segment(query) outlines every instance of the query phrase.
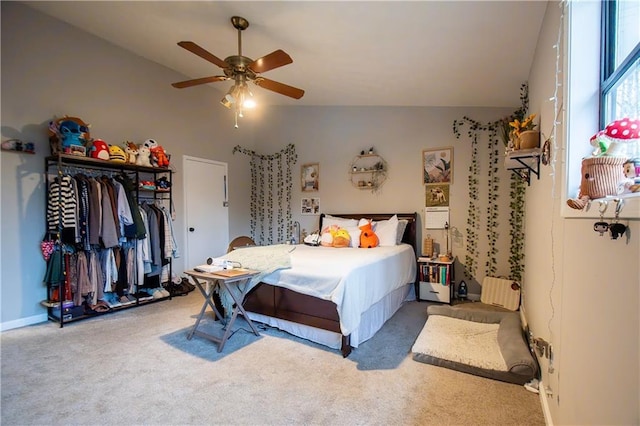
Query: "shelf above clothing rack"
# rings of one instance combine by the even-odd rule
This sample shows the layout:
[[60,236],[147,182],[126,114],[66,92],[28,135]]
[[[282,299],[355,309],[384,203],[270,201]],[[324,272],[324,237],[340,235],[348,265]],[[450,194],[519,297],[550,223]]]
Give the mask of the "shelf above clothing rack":
[[68,154],[60,154],[46,157],[46,162],[51,163],[56,162],[60,164],[89,166],[93,168],[97,168],[113,170],[122,170],[155,173],[163,172],[172,173],[174,171],[168,168],[141,166],[130,163],[124,163],[98,159]]

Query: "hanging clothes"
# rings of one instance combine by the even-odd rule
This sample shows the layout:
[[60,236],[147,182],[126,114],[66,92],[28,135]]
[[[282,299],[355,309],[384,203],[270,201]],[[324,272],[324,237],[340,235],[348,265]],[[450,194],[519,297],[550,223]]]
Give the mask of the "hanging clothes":
[[146,211],[143,210],[141,206],[137,206],[138,211],[141,213],[141,217],[145,231],[145,237],[137,240],[138,274],[138,283],[143,283],[144,279],[144,274],[151,272],[151,250],[149,233],[148,228],[148,223]]
[[126,237],[140,239],[146,237],[147,228],[144,225],[142,216],[138,207],[137,201],[135,197],[135,192],[136,188],[134,183],[127,174],[122,174],[115,177],[114,179],[122,184],[130,209],[133,220],[133,225],[126,225],[124,229],[124,233]]
[[79,174],[74,177],[78,194],[77,239],[77,242],[81,244],[84,250],[90,250],[90,240],[89,217],[90,204],[89,195],[89,190],[90,184],[86,176]]
[[147,276],[155,276],[160,274],[162,263],[162,248],[160,242],[160,232],[158,216],[156,211],[148,203],[143,203],[142,206],[147,215],[147,220],[149,229],[151,252],[150,250],[151,266],[151,271],[147,273]]
[[103,286],[104,292],[110,292],[114,291],[114,283],[117,282],[118,276],[118,271],[117,266],[115,260],[113,249],[109,248],[101,251],[100,256],[100,261],[103,273],[103,280],[102,284]]
[[69,244],[75,243],[76,237],[75,233],[76,227],[76,211],[77,201],[75,195],[74,182],[70,175],[63,175],[54,179],[49,186],[47,205],[47,218],[48,232],[55,234],[60,233],[62,241]]
[[103,220],[102,213],[102,185],[94,178],[90,178],[88,181],[91,188],[89,194],[90,198],[89,221],[89,244],[92,246],[97,246],[100,244],[100,240],[102,233],[102,224]]
[[116,220],[114,216],[114,210],[112,206],[108,184],[102,178],[100,182],[101,185],[102,201],[101,205],[102,209],[102,232],[101,237],[102,243],[105,248],[111,248],[117,246],[119,243],[118,230]]
[[171,246],[169,250],[173,258],[179,258],[180,255],[177,242],[175,236],[173,225],[173,216],[166,207],[161,205],[159,208],[164,214],[167,220],[168,227],[169,227]]

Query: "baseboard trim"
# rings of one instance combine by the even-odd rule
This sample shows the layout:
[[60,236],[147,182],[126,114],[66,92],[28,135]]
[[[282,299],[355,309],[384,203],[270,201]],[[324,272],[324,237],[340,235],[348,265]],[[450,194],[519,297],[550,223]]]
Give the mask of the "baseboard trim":
[[548,401],[548,397],[546,392],[546,388],[543,382],[541,380],[539,383],[539,396],[542,409],[546,426],[553,426],[553,423],[551,415]]
[[523,305],[521,304],[519,308],[520,312],[520,317],[523,329],[527,329],[528,325],[528,321],[527,321],[525,309]]
[[3,322],[0,325],[0,331],[5,331],[22,327],[44,322],[48,320],[47,314],[41,314],[16,320]]

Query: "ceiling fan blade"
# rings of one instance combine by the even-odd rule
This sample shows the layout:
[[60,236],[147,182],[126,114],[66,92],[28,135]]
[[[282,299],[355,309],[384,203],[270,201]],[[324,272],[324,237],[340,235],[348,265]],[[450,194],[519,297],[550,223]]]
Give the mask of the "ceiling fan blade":
[[225,76],[211,76],[207,77],[189,80],[173,83],[172,82],[172,86],[176,88],[184,88],[202,84],[210,83],[214,82],[223,81],[229,79]]
[[195,43],[190,41],[181,41],[176,43],[181,47],[222,68],[228,68],[229,64],[217,57]]
[[292,58],[285,52],[279,49],[261,58],[257,59],[247,66],[255,73],[262,73],[285,65],[289,64],[293,62]]
[[261,87],[281,94],[292,98],[299,99],[305,94],[304,90],[300,89],[281,83],[271,80],[260,77],[253,82],[257,85]]

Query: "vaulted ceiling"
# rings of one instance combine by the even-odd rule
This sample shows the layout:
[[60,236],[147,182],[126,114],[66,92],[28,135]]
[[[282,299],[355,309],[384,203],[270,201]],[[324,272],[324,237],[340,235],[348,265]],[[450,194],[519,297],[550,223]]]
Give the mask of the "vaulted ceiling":
[[[542,1],[263,1],[26,1],[27,5],[182,74],[188,79],[222,74],[220,68],[179,47],[176,42],[190,40],[222,59],[238,53],[237,33],[229,19],[236,14],[246,18],[251,25],[242,34],[242,54],[254,60],[281,48],[291,56],[293,63],[264,73],[264,77],[306,90],[304,98],[296,100],[257,87],[252,91],[263,104],[295,105],[398,106],[481,106],[510,107],[519,105],[519,87],[528,77],[547,3]],[[230,81],[174,90],[219,90],[222,96],[231,85]]]

